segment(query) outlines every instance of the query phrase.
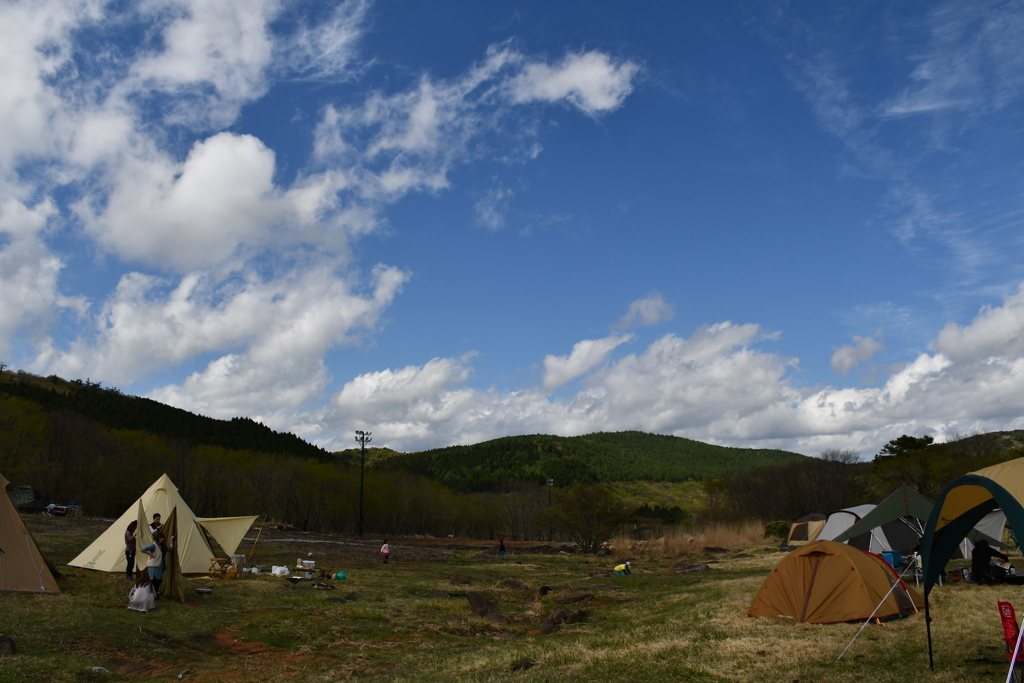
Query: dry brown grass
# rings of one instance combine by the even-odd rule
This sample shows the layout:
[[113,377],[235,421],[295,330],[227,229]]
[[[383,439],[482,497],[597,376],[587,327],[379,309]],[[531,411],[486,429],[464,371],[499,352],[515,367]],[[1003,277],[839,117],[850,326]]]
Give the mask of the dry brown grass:
[[739,523],[710,523],[701,528],[688,532],[681,529],[670,529],[663,537],[649,541],[634,541],[624,536],[618,536],[611,541],[612,551],[615,557],[624,557],[630,555],[640,555],[651,558],[675,558],[701,554],[705,547],[724,548],[728,550],[737,550],[764,543],[763,531],[764,523],[747,521]]
[[617,536],[611,540],[610,545],[612,551],[613,557],[618,558],[630,555],[633,547],[633,542],[628,538],[624,536]]

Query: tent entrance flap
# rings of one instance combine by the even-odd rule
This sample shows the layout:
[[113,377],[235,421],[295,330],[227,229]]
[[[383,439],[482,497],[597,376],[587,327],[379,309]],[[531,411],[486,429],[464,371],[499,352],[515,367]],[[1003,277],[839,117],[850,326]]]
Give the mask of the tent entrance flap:
[[805,620],[807,615],[807,611],[813,589],[816,576],[821,563],[821,558],[824,553],[813,553],[805,557],[808,559],[813,559],[814,564],[808,584],[803,607],[800,618],[802,624]]

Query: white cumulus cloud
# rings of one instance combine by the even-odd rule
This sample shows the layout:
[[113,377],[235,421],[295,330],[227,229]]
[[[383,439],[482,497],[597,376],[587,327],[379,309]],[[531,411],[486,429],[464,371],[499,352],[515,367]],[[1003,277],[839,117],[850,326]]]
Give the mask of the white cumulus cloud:
[[[356,52],[367,25],[369,1],[350,0],[327,7],[294,7],[276,0],[155,0],[119,6],[95,0],[0,4],[0,287],[0,350],[35,348],[29,368],[125,385],[202,357],[205,367],[179,382],[152,390],[152,396],[213,415],[268,414],[283,425],[331,381],[324,357],[337,346],[356,343],[379,329],[381,316],[400,291],[409,273],[382,264],[366,284],[352,260],[351,241],[379,228],[385,208],[411,192],[444,190],[451,169],[476,157],[480,138],[513,125],[525,128],[494,154],[528,160],[538,152],[535,126],[509,114],[516,105],[512,80],[540,62],[501,42],[459,75],[440,80],[426,73],[405,89],[356,93],[323,105],[308,156],[282,178],[275,151],[257,136],[232,129],[244,107],[260,101],[281,79],[347,81],[367,67]],[[590,51],[533,73],[534,93],[522,101],[568,99],[590,114],[620,106],[632,88],[635,66]],[[62,294],[59,281],[69,259],[53,247],[68,233],[83,239],[95,266],[120,271],[116,286],[90,300]],[[66,309],[80,316],[80,324],[52,333]],[[145,39],[125,42],[120,32],[127,26]]]
[[195,144],[184,162],[177,165],[167,158],[127,164],[118,172],[115,187],[101,213],[94,213],[84,204],[80,209],[92,231],[111,249],[129,260],[188,269],[215,264],[231,256],[240,244],[259,245],[267,241],[269,228],[283,216],[279,195],[273,184],[274,154],[253,136],[221,133]]
[[550,101],[567,100],[588,114],[592,115],[617,109],[634,88],[634,82],[639,70],[639,65],[630,61],[615,62],[606,54],[595,51],[570,54],[557,64],[535,63],[528,64],[510,84],[513,100],[520,103],[536,100]]
[[142,92],[154,89],[176,96],[164,111],[167,121],[201,127],[220,127],[228,125],[236,118],[241,105],[263,94],[269,83],[267,72],[274,54],[274,45],[269,26],[283,6],[276,0],[155,0],[140,5],[143,15],[157,22],[168,15],[175,17],[161,29],[162,51],[146,55],[134,64],[130,88]]
[[547,355],[544,359],[543,385],[545,389],[550,390],[563,385],[589,371],[597,365],[604,361],[611,352],[620,345],[633,339],[633,335],[623,335],[594,340],[584,340],[575,344],[570,354],[566,356]]
[[569,356],[557,357],[550,369],[585,378],[582,386],[572,397],[554,398],[543,387],[504,392],[467,387],[472,370],[468,359],[435,359],[425,366],[363,375],[352,382],[332,401],[333,411],[323,417],[324,434],[355,421],[374,429],[377,442],[403,451],[456,443],[473,443],[510,434],[551,433],[566,435],[633,429],[670,434],[726,445],[785,448],[811,454],[833,446],[873,453],[888,440],[904,433],[930,433],[941,439],[961,431],[1024,428],[1024,347],[1014,342],[1023,323],[1019,315],[1024,299],[1018,290],[1002,306],[983,309],[970,324],[946,326],[935,346],[947,350],[918,356],[876,388],[802,388],[796,383],[798,362],[759,348],[777,337],[754,325],[722,323],[701,328],[686,339],[669,333],[657,339],[641,353],[610,360],[593,341],[581,342]]
[[[45,201],[30,207],[15,199],[9,198],[0,205],[0,319],[0,352],[5,358],[11,350],[15,334],[25,326],[55,316],[59,309],[71,309],[83,315],[88,304],[79,297],[67,297],[61,294],[58,287],[58,277],[64,266],[62,260],[51,253],[43,241],[40,234],[56,211],[52,203]],[[40,325],[38,329],[45,329],[45,325]]]
[[937,350],[958,362],[973,362],[992,358],[1024,356],[1024,282],[1017,291],[1006,297],[1001,307],[985,307],[970,325],[962,327],[954,323],[949,323],[940,331],[935,344]]
[[[243,278],[221,280],[197,274],[186,275],[173,286],[158,278],[137,273],[125,275],[99,315],[95,334],[81,336],[66,350],[52,348],[41,354],[36,366],[38,370],[70,376],[104,377],[110,383],[126,383],[152,370],[170,367],[185,360],[224,349],[246,349],[217,364],[216,360],[209,369],[209,376],[217,376],[224,386],[221,390],[202,373],[192,374],[182,389],[164,390],[160,395],[182,406],[187,388],[202,389],[191,407],[201,406],[219,416],[238,407],[238,403],[255,399],[236,393],[239,387],[224,380],[227,369],[246,374],[242,361],[264,364],[263,372],[271,375],[294,364],[298,369],[291,375],[297,385],[307,380],[309,367],[318,367],[324,353],[335,345],[358,342],[360,331],[372,331],[383,309],[389,305],[409,276],[394,268],[380,267],[375,271],[369,294],[354,291],[354,283],[326,264],[306,265],[267,281],[251,273]],[[255,396],[264,391],[256,375],[250,375],[249,391]],[[264,409],[274,405],[277,399],[265,396]],[[222,405],[210,400],[219,391]]]

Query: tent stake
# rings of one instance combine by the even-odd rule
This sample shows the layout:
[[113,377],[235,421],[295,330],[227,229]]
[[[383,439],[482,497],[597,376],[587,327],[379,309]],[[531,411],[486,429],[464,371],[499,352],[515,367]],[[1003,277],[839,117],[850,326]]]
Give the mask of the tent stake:
[[246,563],[249,564],[257,543],[264,527],[269,513],[265,513],[265,515],[259,531],[255,540],[252,548],[246,560]]

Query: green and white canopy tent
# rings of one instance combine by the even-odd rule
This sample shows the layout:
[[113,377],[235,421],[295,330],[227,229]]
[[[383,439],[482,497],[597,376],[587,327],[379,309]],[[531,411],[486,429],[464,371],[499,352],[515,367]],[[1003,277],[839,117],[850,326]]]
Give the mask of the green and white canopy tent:
[[[901,485],[889,496],[833,540],[837,542],[847,542],[867,534],[872,534],[881,539],[885,550],[899,552],[904,555],[911,554],[924,535],[926,523],[934,508],[934,502],[906,485]],[[1002,546],[1002,530],[1007,517],[998,509],[989,512],[970,530],[958,545],[961,556],[968,557],[973,547],[973,541],[984,539],[994,546]]]
[[921,553],[923,561],[923,580],[930,663],[932,651],[928,596],[959,544],[984,517],[997,508],[1001,508],[1009,525],[1019,533],[1024,529],[1024,458],[1018,458],[967,474],[953,481],[940,496],[929,517],[921,543]]

